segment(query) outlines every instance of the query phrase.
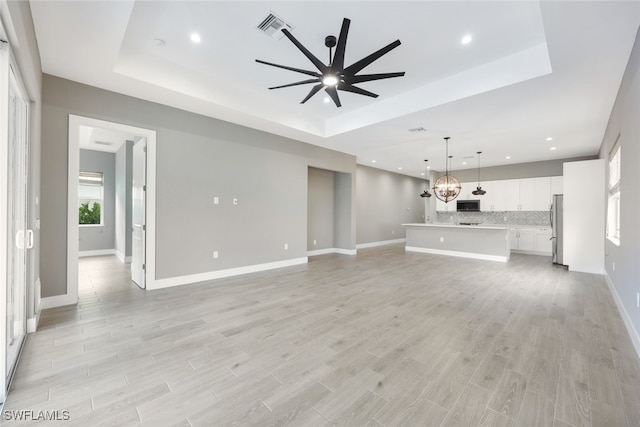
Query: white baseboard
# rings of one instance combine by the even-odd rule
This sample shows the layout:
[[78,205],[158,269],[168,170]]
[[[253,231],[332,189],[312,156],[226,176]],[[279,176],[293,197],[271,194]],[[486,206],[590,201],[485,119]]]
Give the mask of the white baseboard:
[[122,253],[121,252],[116,250],[115,254],[121,262],[126,263],[131,263],[132,257],[130,256],[126,256]]
[[77,304],[78,300],[70,295],[64,294],[65,295],[60,295],[49,297],[42,298],[40,301],[40,310],[51,308],[64,306],[69,305]]
[[105,249],[103,250],[81,251],[78,252],[78,256],[81,257],[104,256],[105,255],[117,255],[115,249]]
[[353,249],[331,248],[327,248],[325,249],[315,250],[309,251],[307,252],[307,256],[315,256],[334,253],[348,255],[355,255],[357,254],[357,250]]
[[268,263],[247,266],[203,273],[169,278],[156,280],[152,282],[147,282],[146,290],[161,289],[174,286],[186,285],[223,278],[269,270],[304,264],[308,263],[308,257],[304,257]]
[[530,255],[545,256],[551,257],[553,255],[550,253],[535,251],[531,251],[513,250],[512,248],[511,252],[514,253]]
[[640,358],[640,335],[634,326],[630,316],[626,310],[624,305],[614,285],[609,276],[605,272],[604,276],[607,284],[616,304],[627,329],[629,335],[631,339],[637,354]]
[[372,242],[368,243],[358,244],[356,246],[357,249],[367,248],[381,246],[406,242],[406,238],[399,238],[401,239],[388,240],[384,241]]
[[405,249],[406,252],[411,252],[426,253],[431,254],[452,256],[475,259],[502,262],[508,262],[509,256],[488,255],[484,254],[470,253],[466,252],[432,249],[417,247],[406,246]]
[[30,318],[27,319],[27,333],[33,333],[37,331],[37,326],[39,322],[40,316],[40,312],[38,312],[34,317]]

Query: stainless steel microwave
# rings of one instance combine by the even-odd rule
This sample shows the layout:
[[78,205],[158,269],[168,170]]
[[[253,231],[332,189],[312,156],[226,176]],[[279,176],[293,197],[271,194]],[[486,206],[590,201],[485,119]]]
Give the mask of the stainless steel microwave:
[[457,211],[460,212],[480,212],[480,200],[457,200]]

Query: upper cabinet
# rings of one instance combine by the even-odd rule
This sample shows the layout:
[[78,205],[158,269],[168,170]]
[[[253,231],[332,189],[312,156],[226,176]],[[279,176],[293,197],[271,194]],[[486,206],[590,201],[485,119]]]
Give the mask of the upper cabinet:
[[534,211],[536,206],[535,193],[535,178],[528,178],[526,179],[520,179],[519,182],[520,183],[519,206],[518,210],[523,211]]
[[549,210],[551,206],[551,177],[542,177],[534,179],[535,183],[535,205],[533,210],[538,211]]
[[555,176],[550,178],[551,180],[551,195],[559,194],[563,194],[563,177],[561,176]]
[[[550,209],[552,194],[562,194],[563,180],[561,175],[557,177],[545,177],[480,182],[486,194],[482,196],[475,196],[471,193],[477,186],[477,182],[467,183],[462,183],[462,189],[458,199],[463,200],[474,200],[479,199],[481,203],[481,211],[546,211]],[[444,205],[437,209],[441,211],[447,210]],[[455,211],[455,206],[452,210],[450,205],[448,212]]]

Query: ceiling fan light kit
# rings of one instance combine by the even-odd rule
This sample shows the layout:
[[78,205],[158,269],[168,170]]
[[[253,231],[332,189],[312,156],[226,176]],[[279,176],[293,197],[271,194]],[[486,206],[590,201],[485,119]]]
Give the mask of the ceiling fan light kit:
[[[324,89],[337,107],[341,107],[341,102],[337,91],[339,90],[366,96],[377,98],[379,95],[356,86],[355,84],[378,80],[404,76],[405,72],[400,72],[369,74],[357,74],[363,69],[401,44],[400,40],[395,41],[354,63],[346,68],[344,64],[347,38],[351,20],[344,18],[338,39],[332,35],[325,37],[325,46],[329,48],[329,64],[326,65],[297,40],[288,29],[284,28],[280,31],[316,66],[317,71],[306,70],[268,62],[256,59],[256,62],[263,64],[307,75],[313,78],[278,86],[270,87],[269,90],[308,84],[315,84],[301,103],[305,103],[320,90]],[[335,53],[332,52],[335,46]]]

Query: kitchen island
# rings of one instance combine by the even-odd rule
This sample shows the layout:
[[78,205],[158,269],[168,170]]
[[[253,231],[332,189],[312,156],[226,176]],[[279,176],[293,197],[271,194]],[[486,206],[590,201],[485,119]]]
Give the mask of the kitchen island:
[[435,224],[415,223],[411,224],[403,224],[406,228],[406,238],[405,251],[445,255],[494,261],[507,262],[510,257],[510,246],[509,231],[508,227],[472,225]]

